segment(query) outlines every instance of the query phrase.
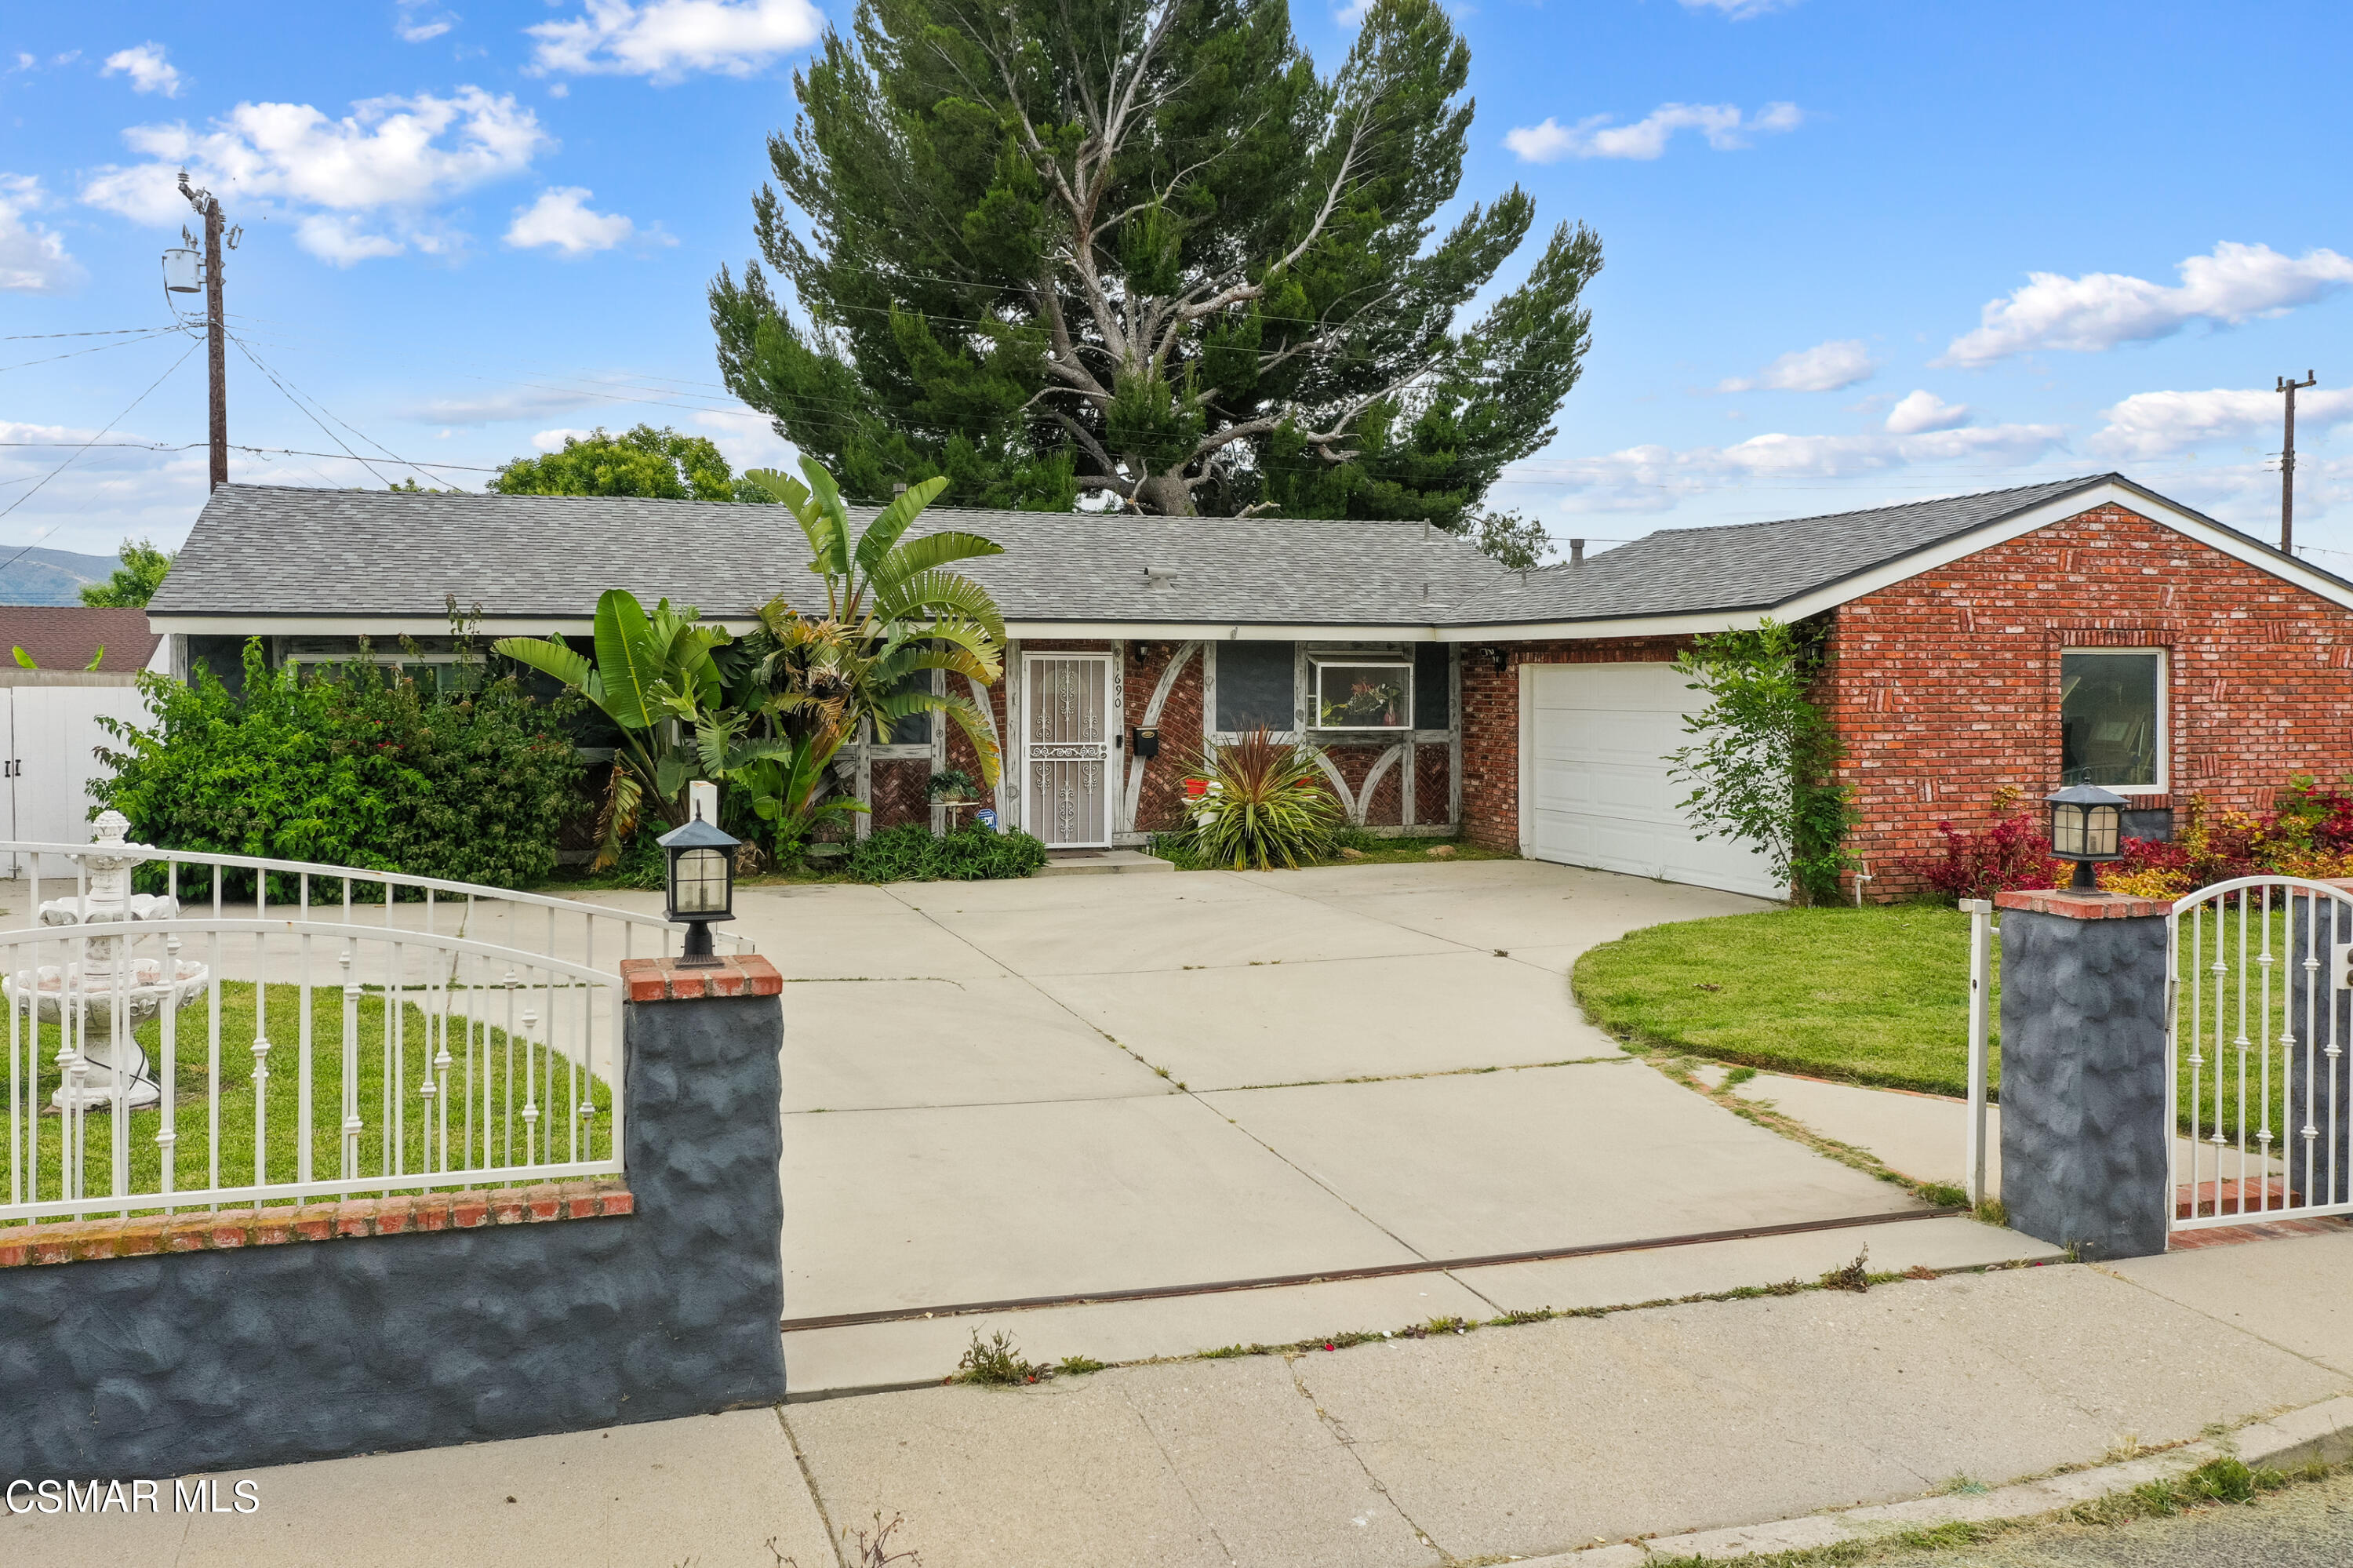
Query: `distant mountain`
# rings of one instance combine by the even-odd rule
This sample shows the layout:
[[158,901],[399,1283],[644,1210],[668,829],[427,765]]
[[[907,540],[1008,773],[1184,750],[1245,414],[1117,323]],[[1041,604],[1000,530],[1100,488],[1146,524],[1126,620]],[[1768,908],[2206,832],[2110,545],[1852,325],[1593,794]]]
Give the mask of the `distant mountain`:
[[[88,555],[38,547],[30,549],[0,568],[0,604],[28,605],[79,605],[80,586],[106,580],[119,564],[116,556]],[[7,552],[0,551],[0,560],[5,560]]]

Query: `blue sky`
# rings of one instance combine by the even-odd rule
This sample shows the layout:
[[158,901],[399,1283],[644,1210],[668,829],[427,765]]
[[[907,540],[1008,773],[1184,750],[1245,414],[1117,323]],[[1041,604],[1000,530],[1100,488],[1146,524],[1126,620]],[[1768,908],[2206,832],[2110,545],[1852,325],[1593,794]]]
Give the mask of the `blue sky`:
[[[1592,0],[1571,5],[1482,0],[1458,8],[1479,105],[1462,198],[1523,184],[1549,222],[1581,217],[1602,234],[1609,264],[1591,293],[1595,347],[1548,450],[1514,468],[1494,495],[1563,537],[1811,514],[2115,468],[2254,534],[2276,536],[2279,374],[2318,372],[2299,409],[2298,535],[2318,564],[2353,572],[2353,241],[2343,191],[2348,137],[2327,107],[2353,37],[2353,13],[2332,4],[2008,4],[1994,0]],[[791,120],[790,73],[842,0],[521,0],[508,4],[252,5],[10,6],[0,39],[0,552],[33,543],[103,552],[129,534],[176,544],[203,500],[204,456],[101,447],[42,477],[119,415],[108,441],[202,443],[203,363],[169,326],[157,256],[188,217],[168,174],[186,158],[246,230],[226,278],[239,334],[302,406],[232,348],[232,441],[366,457],[237,454],[233,477],[297,484],[375,484],[424,471],[473,487],[500,461],[594,425],[652,420],[712,435],[739,464],[779,461],[789,450],[717,385],[702,288],[752,250],[748,196],[765,173],[765,137]],[[1307,4],[1294,24],[1320,60],[1337,60],[1352,32],[1345,12]]]

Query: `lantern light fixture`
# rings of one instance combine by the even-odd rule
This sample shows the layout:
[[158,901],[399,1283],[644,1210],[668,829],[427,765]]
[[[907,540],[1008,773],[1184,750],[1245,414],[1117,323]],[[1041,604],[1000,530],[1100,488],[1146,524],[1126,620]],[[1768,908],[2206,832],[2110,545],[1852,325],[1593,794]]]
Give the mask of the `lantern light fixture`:
[[2050,810],[2050,848],[2053,857],[2073,862],[2075,868],[2069,890],[2096,893],[2095,864],[2122,860],[2121,821],[2126,800],[2097,786],[2083,785],[2059,790],[2044,798]]
[[735,850],[741,842],[703,819],[699,800],[691,821],[657,839],[667,858],[667,920],[688,927],[678,962],[684,968],[715,967],[723,961],[714,953],[710,928],[712,922],[734,919],[732,905]]

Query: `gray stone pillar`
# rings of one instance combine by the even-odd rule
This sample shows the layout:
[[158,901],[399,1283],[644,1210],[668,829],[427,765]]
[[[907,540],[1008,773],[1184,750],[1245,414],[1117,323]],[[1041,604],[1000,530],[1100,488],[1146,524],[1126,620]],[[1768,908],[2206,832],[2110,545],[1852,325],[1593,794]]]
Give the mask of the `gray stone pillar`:
[[2001,894],[2000,1050],[2001,1196],[2012,1227],[2094,1260],[2164,1253],[2172,1202],[2166,1071],[2167,902],[2054,890]]

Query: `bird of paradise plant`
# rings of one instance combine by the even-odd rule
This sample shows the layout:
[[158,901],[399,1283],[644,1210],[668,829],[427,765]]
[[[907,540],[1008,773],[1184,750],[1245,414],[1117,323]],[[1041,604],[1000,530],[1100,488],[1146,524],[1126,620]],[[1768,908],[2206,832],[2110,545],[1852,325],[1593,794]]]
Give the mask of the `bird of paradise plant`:
[[675,612],[665,599],[650,616],[627,590],[610,589],[598,599],[593,661],[557,637],[501,639],[495,651],[558,680],[602,711],[622,735],[597,826],[597,870],[616,863],[649,802],[673,826],[686,821],[686,784],[699,777],[742,793],[754,817],[767,827],[778,862],[790,863],[826,819],[869,809],[851,799],[828,796],[829,768],[841,747],[868,725],[882,735],[902,719],[930,711],[957,725],[975,748],[987,784],[998,779],[999,750],[988,716],[969,695],[914,688],[913,677],[936,670],[986,686],[1002,673],[1003,618],[985,588],[950,566],[1002,550],[979,535],[951,530],[906,538],[910,525],[946,484],[939,478],[910,487],[860,530],[855,528],[831,474],[805,456],[802,481],[765,469],[744,475],[793,515],[814,552],[808,568],[825,581],[825,611],[802,614],[782,595],[754,610],[755,630],[740,643],[689,609]]
[[807,483],[770,470],[753,470],[744,476],[791,512],[814,552],[808,569],[825,582],[826,610],[803,615],[782,595],[754,611],[759,629],[746,641],[745,698],[776,713],[787,734],[849,737],[863,720],[883,734],[899,719],[933,712],[955,724],[976,750],[987,785],[998,778],[999,752],[993,726],[977,703],[964,694],[910,689],[912,677],[935,669],[985,686],[1002,675],[1003,617],[985,587],[950,566],[955,562],[1003,553],[1000,546],[970,533],[947,529],[908,539],[908,528],[947,484],[941,477],[913,485],[857,531],[830,473],[806,456],[800,461]]

